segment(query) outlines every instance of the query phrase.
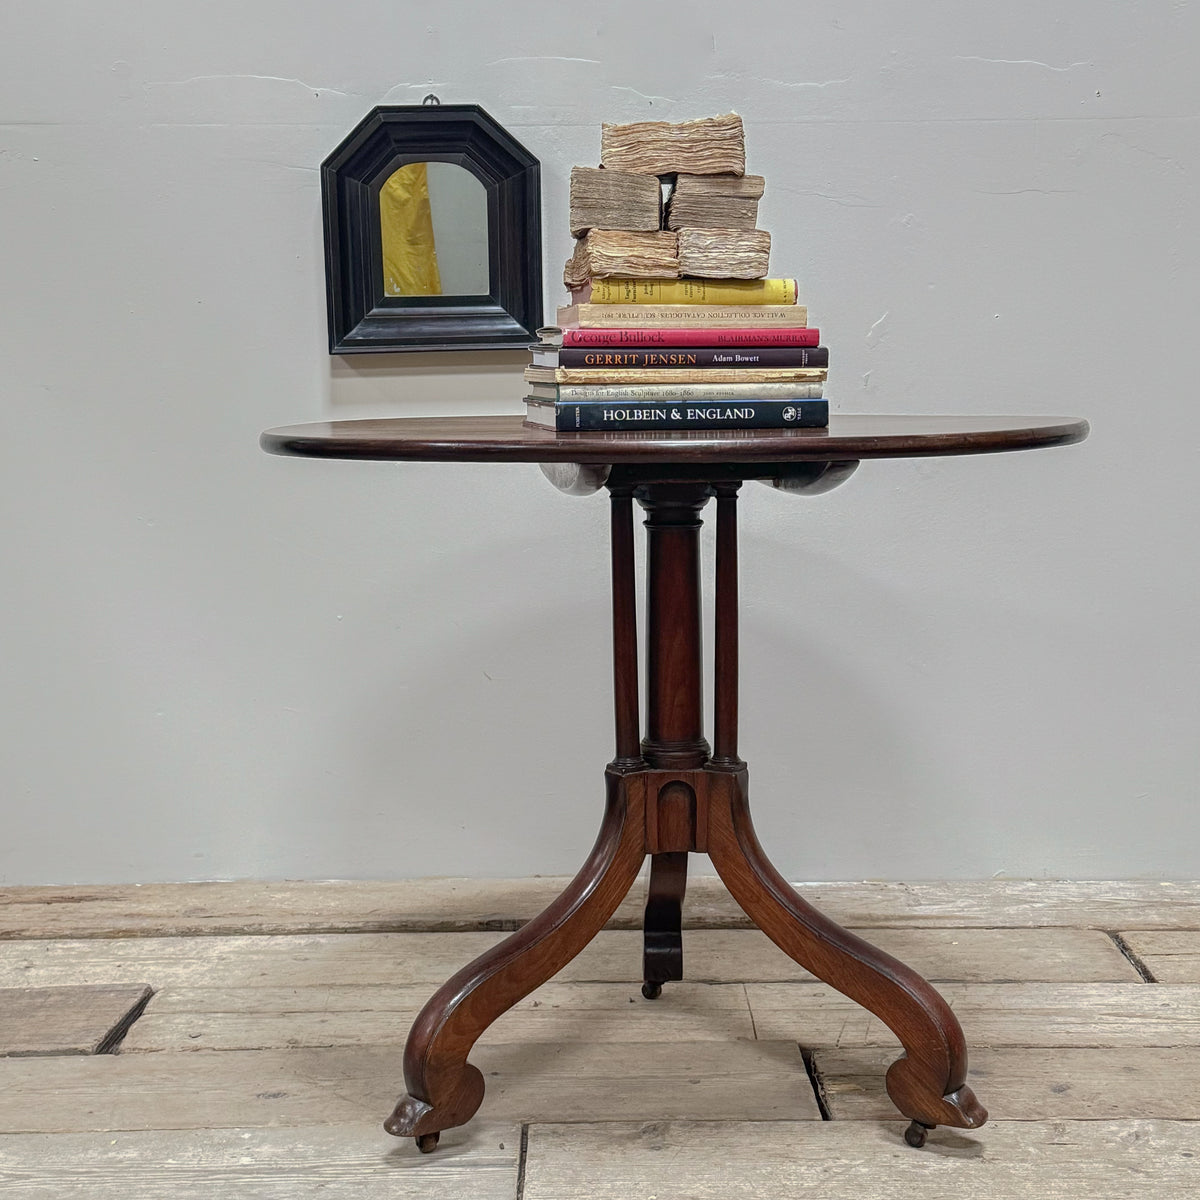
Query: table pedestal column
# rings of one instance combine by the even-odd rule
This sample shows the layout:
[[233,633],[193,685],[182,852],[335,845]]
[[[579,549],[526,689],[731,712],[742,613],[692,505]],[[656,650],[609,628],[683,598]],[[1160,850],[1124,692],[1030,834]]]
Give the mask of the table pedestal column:
[[[906,1051],[886,1073],[889,1096],[911,1123],[905,1138],[916,1146],[936,1124],[974,1129],[988,1116],[965,1081],[967,1060],[963,1031],[942,996],[913,970],[826,918],[798,895],[765,857],[750,820],[746,766],[737,756],[737,482],[611,482],[616,756],[606,770],[607,801],[602,827],[592,854],[568,888],[546,911],[456,974],[427,1002],[410,1033],[403,1060],[407,1090],[385,1125],[390,1133],[415,1137],[422,1151],[434,1149],[440,1130],[466,1123],[483,1101],[483,1077],[466,1059],[476,1040],[495,1019],[559,971],[603,928],[635,880],[646,855],[652,859],[645,923],[643,995],[657,998],[665,981],[682,978],[681,912],[689,852],[706,852],[735,900],[761,929],[801,966],[877,1015],[898,1037]],[[704,737],[699,535],[702,509],[717,496],[717,530],[714,734],[712,750]],[[645,738],[640,737],[632,500],[647,512],[647,709]]]

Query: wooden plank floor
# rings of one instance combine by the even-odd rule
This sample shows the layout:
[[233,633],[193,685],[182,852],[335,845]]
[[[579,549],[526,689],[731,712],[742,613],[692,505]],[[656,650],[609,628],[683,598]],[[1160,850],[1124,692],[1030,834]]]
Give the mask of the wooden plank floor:
[[473,1055],[489,1086],[479,1117],[426,1157],[379,1128],[402,1086],[402,1046],[415,1013],[439,983],[550,899],[562,881],[437,881],[396,883],[159,885],[151,888],[0,888],[0,1197],[120,1196],[363,1197],[594,1198],[892,1194],[1078,1197],[1195,1195],[1200,1160],[1200,885],[1147,883],[820,884],[801,889],[837,918],[933,979],[962,1020],[971,1049],[971,1082],[994,1120],[973,1134],[937,1129],[922,1152],[904,1146],[882,1079],[898,1048],[888,1028],[792,963],[739,917],[718,883],[701,879],[689,893],[684,980],[650,1003],[639,995],[638,894],[575,963],[491,1027]]
[[46,1056],[103,1054],[115,1046],[142,1012],[152,993],[150,987],[125,984],[115,986],[93,985],[54,987],[0,988],[0,1056]]

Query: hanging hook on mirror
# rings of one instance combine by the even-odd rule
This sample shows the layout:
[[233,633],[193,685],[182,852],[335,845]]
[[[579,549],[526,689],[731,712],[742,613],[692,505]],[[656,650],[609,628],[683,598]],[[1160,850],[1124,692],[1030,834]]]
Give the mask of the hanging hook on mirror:
[[[478,105],[443,103],[431,92],[422,104],[374,107],[323,162],[321,170],[330,348],[332,354],[405,350],[526,348],[543,322],[539,161]],[[421,235],[406,241],[411,230]]]

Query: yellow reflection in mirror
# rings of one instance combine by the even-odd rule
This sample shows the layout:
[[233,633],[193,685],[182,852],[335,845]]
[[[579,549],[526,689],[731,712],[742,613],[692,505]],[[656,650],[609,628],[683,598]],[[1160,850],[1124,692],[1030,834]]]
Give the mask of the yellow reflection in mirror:
[[426,162],[417,162],[398,169],[385,182],[380,191],[380,213],[384,283],[384,294],[388,296],[423,295],[441,295],[442,289],[433,230]]

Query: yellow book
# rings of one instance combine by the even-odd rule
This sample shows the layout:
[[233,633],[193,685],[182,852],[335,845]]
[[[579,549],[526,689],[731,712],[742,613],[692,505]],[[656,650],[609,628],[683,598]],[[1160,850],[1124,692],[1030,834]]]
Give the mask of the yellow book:
[[579,289],[575,300],[595,304],[664,304],[727,305],[750,304],[792,305],[797,302],[797,281],[793,279],[712,279],[694,278],[660,279],[595,278],[590,281],[590,294],[584,295],[588,287]]

